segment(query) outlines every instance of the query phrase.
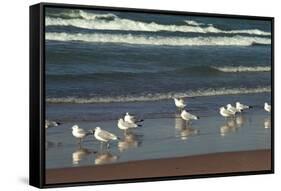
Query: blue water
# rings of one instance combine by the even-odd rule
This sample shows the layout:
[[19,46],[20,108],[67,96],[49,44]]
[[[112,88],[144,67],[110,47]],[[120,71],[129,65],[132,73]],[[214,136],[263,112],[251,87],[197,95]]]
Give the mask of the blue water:
[[182,16],[171,16],[154,14],[110,12],[82,10],[68,10],[51,8],[46,10],[46,94],[48,103],[85,103],[143,101],[166,99],[176,96],[204,96],[220,94],[270,92],[271,35],[270,30],[271,26],[270,22],[264,21],[228,19]]

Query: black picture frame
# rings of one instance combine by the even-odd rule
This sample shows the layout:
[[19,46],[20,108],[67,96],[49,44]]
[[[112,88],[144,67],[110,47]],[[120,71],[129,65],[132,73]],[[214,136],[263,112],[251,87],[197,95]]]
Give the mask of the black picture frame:
[[40,3],[35,5],[30,6],[30,69],[30,116],[29,159],[29,180],[30,185],[40,188],[47,188],[73,186],[108,184],[123,183],[135,182],[158,181],[182,179],[205,178],[214,177],[237,176],[247,175],[268,174],[274,173],[274,107],[272,107],[271,116],[271,170],[260,171],[238,172],[229,173],[209,174],[192,175],[182,176],[167,176],[152,178],[118,180],[108,181],[74,182],[54,184],[46,184],[45,181],[45,103],[45,23],[45,7],[62,8],[83,9],[114,11],[128,12],[151,13],[174,15],[181,15],[207,17],[224,18],[230,18],[254,20],[262,20],[271,22],[271,97],[272,95],[271,105],[274,106],[274,17],[266,17],[242,15],[216,14],[210,13],[201,13],[177,11],[160,10],[140,9],[129,8],[111,7],[65,4],[44,3]]

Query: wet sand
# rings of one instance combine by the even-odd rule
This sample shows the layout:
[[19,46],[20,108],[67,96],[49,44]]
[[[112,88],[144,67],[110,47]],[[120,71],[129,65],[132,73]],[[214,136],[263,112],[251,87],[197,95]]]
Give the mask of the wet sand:
[[208,154],[192,156],[150,160],[134,161],[101,165],[53,169],[46,169],[46,184],[80,182],[95,181],[118,180],[122,180],[138,178],[144,178],[163,177],[174,176],[195,175],[212,174],[223,173],[240,172],[263,171],[271,171],[271,150],[268,149],[264,150],[258,150],[220,153]]

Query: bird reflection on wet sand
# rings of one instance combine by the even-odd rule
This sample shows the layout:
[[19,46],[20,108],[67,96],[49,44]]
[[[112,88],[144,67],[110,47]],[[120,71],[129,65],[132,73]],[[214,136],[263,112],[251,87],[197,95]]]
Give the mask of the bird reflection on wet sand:
[[195,135],[199,133],[199,130],[191,128],[191,124],[186,123],[186,121],[185,121],[181,118],[180,114],[175,114],[175,122],[176,136],[181,138],[181,140],[187,140],[190,136]]
[[121,139],[118,143],[118,148],[120,152],[126,151],[126,150],[139,147],[141,144],[142,143],[141,140],[142,135],[139,135],[132,132],[128,132],[124,133],[124,138]]
[[118,161],[119,156],[117,155],[115,155],[111,153],[107,150],[106,151],[100,152],[95,155],[95,164],[98,165],[112,163],[116,161],[117,159]]
[[247,120],[245,116],[239,115],[234,118],[231,118],[227,120],[225,124],[220,127],[220,135],[223,136],[224,136],[229,133],[236,132],[238,129],[239,128],[243,126],[243,125]]
[[242,127],[244,123],[245,124],[247,120],[247,118],[246,117],[242,115],[239,115],[235,117],[235,119],[237,127]]
[[271,117],[267,117],[269,118],[265,118],[264,121],[264,128],[267,129],[271,128]]
[[83,148],[80,146],[77,150],[72,153],[72,163],[73,165],[77,165],[84,159],[88,156],[92,154],[96,153],[96,151],[92,151],[88,149],[84,148]]
[[48,150],[54,148],[58,148],[62,146],[62,143],[61,142],[57,142],[49,141],[47,140],[45,143],[45,149]]

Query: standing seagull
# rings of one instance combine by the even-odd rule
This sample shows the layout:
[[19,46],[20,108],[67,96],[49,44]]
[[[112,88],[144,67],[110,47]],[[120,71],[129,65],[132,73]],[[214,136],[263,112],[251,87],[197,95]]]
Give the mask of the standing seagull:
[[225,118],[234,116],[233,112],[231,112],[223,107],[220,107],[220,113],[224,118],[225,116]]
[[140,120],[138,119],[133,115],[131,115],[127,112],[125,116],[124,117],[124,121],[130,123],[138,123],[143,121],[141,118]]
[[238,112],[241,112],[246,109],[253,108],[250,106],[246,105],[239,103],[241,102],[236,102],[236,108]]
[[176,106],[178,108],[181,110],[187,105],[185,104],[183,99],[181,98],[173,98]]
[[109,141],[114,140],[118,140],[118,137],[115,135],[107,131],[103,130],[99,127],[96,127],[94,131],[94,137],[102,143],[107,143],[107,148],[109,148]]
[[127,130],[131,128],[135,128],[141,126],[141,125],[135,123],[131,123],[126,121],[122,118],[121,117],[118,121],[117,125],[119,129],[127,131],[125,130]]
[[226,106],[228,111],[232,113],[234,116],[238,111],[238,110],[230,104],[226,104],[228,105]]
[[92,134],[91,132],[87,132],[83,129],[78,126],[79,125],[74,125],[72,128],[72,134],[74,137],[79,139],[79,144],[81,144],[82,139],[91,134]]
[[191,120],[197,120],[200,118],[190,113],[185,110],[184,109],[181,113],[181,115],[182,119],[187,121],[188,122]]
[[264,106],[265,111],[270,112],[271,112],[271,105],[270,105],[266,102],[265,101]]

